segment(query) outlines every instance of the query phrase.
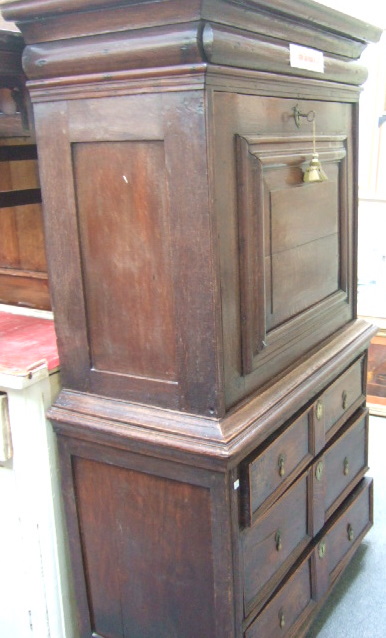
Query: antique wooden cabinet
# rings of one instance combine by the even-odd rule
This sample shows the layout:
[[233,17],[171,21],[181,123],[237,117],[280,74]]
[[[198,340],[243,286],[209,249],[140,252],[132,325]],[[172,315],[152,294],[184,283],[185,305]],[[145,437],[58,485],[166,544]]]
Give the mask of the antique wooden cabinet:
[[25,85],[25,77],[22,70],[21,59],[24,43],[20,34],[0,30],[0,303],[5,303],[49,310],[48,280],[44,247],[43,226],[36,146],[34,138],[31,109]]
[[[4,8],[5,18],[16,20],[25,38],[24,65],[34,106],[45,217],[48,262],[64,387],[50,413],[58,434],[81,638],[243,638],[302,636],[372,523],[372,485],[367,477],[367,413],[365,407],[366,348],[375,330],[356,316],[356,185],[358,96],[366,73],[358,60],[367,42],[379,39],[379,30],[307,0],[148,0],[19,0]],[[316,149],[327,179],[305,184],[304,175]]]

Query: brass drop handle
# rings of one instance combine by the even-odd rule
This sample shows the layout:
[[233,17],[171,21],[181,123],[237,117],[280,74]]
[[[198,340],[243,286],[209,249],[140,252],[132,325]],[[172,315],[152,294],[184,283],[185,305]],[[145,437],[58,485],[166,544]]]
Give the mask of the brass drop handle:
[[354,532],[353,528],[351,524],[348,524],[347,529],[347,536],[349,541],[352,542],[354,539]]
[[278,552],[281,551],[282,547],[282,535],[280,530],[278,530],[275,535],[275,541],[276,549]]
[[282,630],[284,628],[286,623],[285,622],[285,615],[283,610],[280,610],[278,615],[279,617],[279,625]]
[[346,410],[348,403],[348,396],[347,391],[344,390],[342,393],[342,407],[345,411]]
[[319,544],[318,549],[318,554],[320,559],[323,559],[325,555],[326,551],[326,543],[323,539]]
[[323,477],[324,468],[324,464],[323,461],[320,461],[317,465],[315,470],[315,474],[317,481],[321,481]]
[[321,420],[323,416],[324,409],[323,404],[319,399],[316,404],[316,416],[317,420]]
[[285,472],[285,458],[283,454],[280,454],[278,458],[278,468],[279,476],[282,477],[284,476]]
[[349,473],[349,459],[346,457],[345,456],[343,463],[343,473],[346,477]]

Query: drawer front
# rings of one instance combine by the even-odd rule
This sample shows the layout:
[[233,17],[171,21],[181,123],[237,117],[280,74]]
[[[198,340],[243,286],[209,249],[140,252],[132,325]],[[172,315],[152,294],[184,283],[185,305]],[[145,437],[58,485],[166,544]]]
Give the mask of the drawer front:
[[339,438],[328,450],[324,456],[326,484],[325,501],[326,519],[330,515],[333,505],[345,491],[354,480],[365,474],[368,468],[367,462],[368,458],[367,442],[368,428],[368,413],[366,411],[353,421]]
[[312,453],[310,449],[311,438],[310,429],[310,415],[309,410],[300,417],[286,429],[284,433],[276,439],[252,461],[247,465],[246,480],[242,480],[241,495],[245,494],[245,518],[247,522],[254,518],[264,503],[264,508],[268,507],[277,496],[303,467],[312,459]]
[[276,638],[288,635],[301,618],[303,614],[313,604],[311,590],[311,559],[308,559],[298,568],[296,572],[279,591],[268,605],[263,610],[245,633],[245,638]]
[[348,494],[364,475],[368,468],[368,410],[361,410],[352,417],[332,444],[328,447],[323,455],[316,460],[310,470],[312,483],[312,517],[311,526],[313,535],[319,532],[325,523]]
[[372,521],[372,488],[373,484],[371,479],[363,479],[359,485],[342,506],[342,512],[332,525],[326,535],[325,539],[326,556],[328,560],[328,566],[330,581],[331,583],[340,570],[347,554],[358,544],[365,533],[371,527]]
[[244,596],[245,610],[247,614],[251,607],[270,593],[276,581],[297,557],[310,539],[308,531],[308,509],[309,487],[308,474],[304,474],[252,527],[245,530],[241,533],[241,539],[243,563]]
[[[364,400],[365,396],[363,392],[363,371],[364,359],[362,358],[356,362],[331,385],[323,394],[320,400],[323,406],[324,426],[327,439],[336,431],[334,427],[345,415],[350,413],[350,409],[362,399]],[[316,408],[318,410],[318,402]]]

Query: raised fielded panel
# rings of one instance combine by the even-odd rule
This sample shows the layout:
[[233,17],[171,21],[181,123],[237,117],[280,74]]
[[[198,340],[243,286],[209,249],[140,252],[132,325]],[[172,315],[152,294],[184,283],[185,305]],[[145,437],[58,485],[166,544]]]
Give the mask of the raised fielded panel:
[[297,129],[293,115],[296,100],[239,95],[215,94],[214,109],[218,122],[215,129],[216,156],[226,158],[216,164],[215,190],[218,213],[222,220],[220,233],[224,344],[224,365],[226,381],[226,401],[229,406],[291,365],[307,351],[353,318],[354,293],[352,272],[353,266],[353,194],[349,187],[349,176],[352,164],[351,105],[308,101],[301,102],[301,109],[306,112],[314,111],[316,119],[316,148],[328,181],[306,184],[303,180],[304,172],[312,157],[313,145],[312,125],[306,121]]

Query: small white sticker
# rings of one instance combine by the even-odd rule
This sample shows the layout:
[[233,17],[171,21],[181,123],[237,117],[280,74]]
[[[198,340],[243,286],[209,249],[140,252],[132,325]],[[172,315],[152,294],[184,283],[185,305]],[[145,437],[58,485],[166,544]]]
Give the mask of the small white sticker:
[[291,43],[289,46],[290,48],[290,65],[293,67],[304,69],[320,73],[324,73],[324,57],[323,52]]
[[238,478],[235,482],[234,480],[234,490],[238,490],[240,485],[240,482]]

